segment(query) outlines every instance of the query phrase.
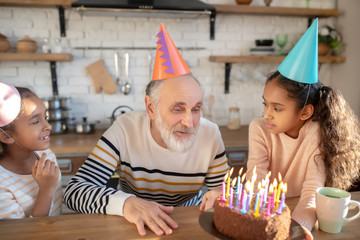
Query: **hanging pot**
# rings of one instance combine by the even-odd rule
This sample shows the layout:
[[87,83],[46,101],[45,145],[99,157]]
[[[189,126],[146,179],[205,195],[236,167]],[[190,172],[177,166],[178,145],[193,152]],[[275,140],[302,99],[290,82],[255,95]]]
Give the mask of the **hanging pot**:
[[47,110],[48,120],[51,121],[66,120],[68,117],[68,111],[67,109],[63,109],[60,108],[56,109],[49,109]]
[[54,96],[56,97],[52,97],[44,98],[42,99],[44,103],[46,108],[49,109],[56,109],[63,108],[63,109],[67,108],[67,103],[69,98],[68,97],[64,97]]
[[49,125],[50,124],[52,128],[51,133],[54,134],[62,134],[67,132],[68,130],[67,121],[65,120],[60,120],[56,121],[49,121]]
[[[84,117],[82,122],[74,124],[74,132],[78,134],[91,134],[95,132],[95,123],[90,123],[88,122],[86,117]],[[96,121],[97,124],[100,121]]]

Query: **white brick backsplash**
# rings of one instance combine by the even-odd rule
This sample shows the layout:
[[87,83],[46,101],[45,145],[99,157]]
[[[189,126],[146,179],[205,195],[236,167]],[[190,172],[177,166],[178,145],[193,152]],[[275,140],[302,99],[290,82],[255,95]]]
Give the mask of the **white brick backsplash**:
[[[177,47],[182,48],[198,47],[204,50],[179,50],[196,78],[200,81],[205,94],[204,107],[210,93],[216,97],[213,112],[213,120],[220,125],[226,125],[228,107],[233,106],[240,106],[241,121],[244,126],[256,117],[261,117],[263,107],[261,98],[266,74],[276,69],[278,64],[237,63],[232,65],[230,80],[230,94],[224,94],[225,63],[209,62],[209,55],[249,55],[249,49],[254,46],[254,39],[275,37],[276,33],[285,32],[290,36],[286,49],[290,49],[307,28],[307,17],[264,16],[233,14],[217,14],[215,25],[215,40],[210,40],[210,30],[209,17],[191,18],[152,18],[112,16],[94,16],[82,15],[72,8],[65,10],[66,38],[73,58],[72,62],[56,62],[59,94],[71,97],[70,115],[80,120],[85,115],[90,121],[101,120],[100,126],[108,128],[112,111],[119,105],[127,105],[135,109],[144,109],[144,91],[151,78],[153,61],[149,62],[149,55],[155,56],[155,50],[130,50],[130,77],[129,81],[132,85],[132,92],[126,96],[118,89],[115,94],[95,93],[92,80],[84,68],[99,59],[103,59],[104,65],[115,82],[114,52],[118,51],[121,55],[129,47],[141,47],[156,48],[156,35],[159,29],[159,24],[163,23]],[[0,32],[6,35],[14,49],[17,41],[28,35],[37,42],[40,53],[43,38],[49,38],[53,44],[60,35],[58,9],[51,8],[0,7]],[[46,62],[19,62],[0,62],[0,80],[17,85],[30,86],[34,85],[34,89],[40,97],[52,96],[52,90],[50,64]],[[305,6],[305,0],[273,0],[270,6]],[[335,0],[310,0],[311,8],[334,8]],[[328,64],[323,64],[319,75],[320,79],[328,79],[331,69]],[[234,0],[202,0],[212,4],[236,4]],[[117,50],[93,50],[73,49],[77,47],[98,47],[117,48]],[[334,25],[334,18],[319,19],[319,25],[328,24]],[[263,0],[253,0],[252,5],[264,6]],[[122,60],[120,60],[120,76],[123,81]]]

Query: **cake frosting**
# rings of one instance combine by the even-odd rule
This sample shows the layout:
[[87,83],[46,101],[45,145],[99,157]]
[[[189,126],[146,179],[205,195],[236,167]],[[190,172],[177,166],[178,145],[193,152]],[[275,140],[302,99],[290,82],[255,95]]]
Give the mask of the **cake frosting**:
[[290,209],[285,205],[281,214],[273,214],[270,216],[266,216],[265,211],[262,211],[258,217],[254,216],[254,210],[250,210],[245,214],[241,213],[240,209],[234,208],[230,208],[222,201],[220,196],[214,203],[214,217],[213,219],[215,227],[220,233],[232,239],[246,240],[257,239],[261,240],[270,239],[283,240],[289,238],[291,220]]

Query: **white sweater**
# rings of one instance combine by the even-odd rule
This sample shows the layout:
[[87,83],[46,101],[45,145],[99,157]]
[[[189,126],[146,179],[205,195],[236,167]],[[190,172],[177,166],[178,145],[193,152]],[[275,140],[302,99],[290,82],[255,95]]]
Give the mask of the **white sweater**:
[[[199,191],[205,183],[209,189],[222,185],[224,175],[229,169],[226,159],[224,146],[218,126],[208,120],[201,118],[197,139],[189,151],[185,153],[176,153],[168,150],[158,145],[153,138],[150,131],[150,121],[145,111],[133,111],[133,112],[121,115],[103,135],[85,162],[71,181],[65,192],[65,202],[70,209],[85,213],[102,213],[122,216],[123,204],[127,197],[133,195],[168,206],[195,205],[201,202]],[[120,179],[119,189],[115,190],[104,186],[116,169],[119,173]]]
[[261,118],[252,121],[249,127],[249,157],[247,167],[247,178],[250,179],[252,174],[253,168],[257,166],[256,171],[259,179],[265,178],[266,173],[271,170],[272,174],[271,179],[278,176],[278,172],[280,172],[284,182],[287,182],[288,186],[287,197],[301,197],[297,205],[292,214],[292,218],[305,227],[311,230],[316,221],[315,205],[315,190],[325,185],[325,168],[322,158],[314,156],[320,153],[319,146],[319,126],[317,122],[307,121],[300,130],[299,135],[295,140],[283,133],[279,134],[274,134],[270,133],[265,124],[265,120]]

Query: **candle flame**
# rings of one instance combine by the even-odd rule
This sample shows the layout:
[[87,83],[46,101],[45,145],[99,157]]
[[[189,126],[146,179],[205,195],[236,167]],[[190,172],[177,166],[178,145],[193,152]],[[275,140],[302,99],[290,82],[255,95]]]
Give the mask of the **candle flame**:
[[262,187],[265,187],[266,183],[265,179],[262,179],[261,184]]
[[286,194],[287,192],[287,184],[286,182],[283,186],[283,193]]
[[279,182],[282,182],[282,179],[280,171],[278,174]]
[[258,185],[258,189],[260,192],[261,187],[261,183],[259,181]]
[[254,184],[254,182],[255,182],[257,178],[257,174],[255,173],[254,172],[251,180],[251,183]]
[[270,170],[267,174],[265,179],[268,180],[269,179],[271,175],[271,171]]
[[277,181],[275,177],[273,183],[275,189],[277,186]]
[[240,168],[238,176],[242,176],[241,175],[243,171],[243,167],[241,167],[241,170]]
[[269,194],[272,194],[274,190],[274,188],[272,184],[270,184],[269,190]]
[[244,181],[246,176],[246,172],[242,177],[241,182],[242,184]]
[[230,176],[229,177],[232,175],[234,168],[233,166],[230,171]]
[[249,192],[251,187],[251,185],[250,181],[247,181],[245,185],[245,188],[247,192]]
[[234,187],[236,183],[237,179],[238,178],[234,178],[232,181],[231,185],[233,186],[231,187]]
[[256,172],[256,165],[253,170],[253,174],[257,173]]
[[225,174],[224,178],[225,183],[228,177],[228,173],[226,173],[226,176]]

